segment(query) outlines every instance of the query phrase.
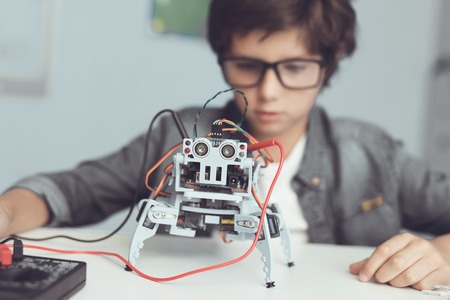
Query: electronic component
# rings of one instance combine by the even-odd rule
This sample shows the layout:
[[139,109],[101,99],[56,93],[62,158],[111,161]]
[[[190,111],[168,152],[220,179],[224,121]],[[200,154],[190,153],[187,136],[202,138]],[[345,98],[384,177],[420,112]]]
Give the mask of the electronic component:
[[[144,241],[155,235],[159,226],[165,226],[169,234],[191,237],[195,237],[197,230],[206,230],[210,225],[225,233],[226,240],[255,240],[255,235],[258,229],[262,210],[253,196],[252,191],[256,186],[260,165],[258,161],[253,159],[253,153],[247,149],[248,144],[238,140],[222,138],[221,126],[213,125],[211,137],[185,138],[182,144],[182,151],[173,156],[172,180],[169,187],[171,195],[167,197],[152,197],[140,201],[140,209],[137,226],[130,246],[129,259],[130,264],[135,265]],[[263,269],[266,274],[266,287],[273,287],[271,250],[269,242],[270,238],[280,237],[286,254],[288,267],[293,265],[289,232],[285,225],[284,220],[278,205],[272,205],[267,209],[256,247],[261,252],[264,265]]]
[[86,279],[86,263],[84,262],[51,258],[24,255],[20,260],[13,260],[11,265],[0,267],[0,299],[29,299],[33,300],[62,299],[66,299],[84,287]]
[[440,285],[438,284],[434,286],[434,289],[430,290],[421,290],[422,293],[429,295],[440,296],[445,297],[448,299],[450,299],[450,285]]

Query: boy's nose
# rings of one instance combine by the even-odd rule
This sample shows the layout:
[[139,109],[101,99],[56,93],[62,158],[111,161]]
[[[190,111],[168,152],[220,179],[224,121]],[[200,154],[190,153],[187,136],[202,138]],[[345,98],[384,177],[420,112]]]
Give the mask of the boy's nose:
[[280,94],[283,87],[274,69],[267,69],[261,82],[259,86],[260,93],[260,97],[265,100],[268,101],[272,101],[276,99]]

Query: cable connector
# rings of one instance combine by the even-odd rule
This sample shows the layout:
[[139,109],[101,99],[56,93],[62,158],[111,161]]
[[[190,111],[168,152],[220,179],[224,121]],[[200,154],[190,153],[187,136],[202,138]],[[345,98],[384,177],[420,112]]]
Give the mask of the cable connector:
[[0,246],[4,246],[8,248],[9,251],[10,249],[6,246],[2,244],[4,244],[10,241],[13,241],[13,246],[12,257],[14,261],[18,261],[23,259],[23,243],[19,238],[15,237],[10,237],[5,239],[0,242]]
[[213,124],[211,128],[211,138],[222,138],[222,125],[217,124]]

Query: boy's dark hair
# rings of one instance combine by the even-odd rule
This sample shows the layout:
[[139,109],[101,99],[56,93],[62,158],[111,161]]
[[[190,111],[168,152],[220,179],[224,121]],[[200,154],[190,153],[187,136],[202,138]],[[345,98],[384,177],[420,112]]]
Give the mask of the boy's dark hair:
[[337,69],[339,59],[344,56],[350,56],[356,48],[355,32],[356,28],[356,16],[349,0],[212,0],[210,8],[208,23],[208,40],[211,47],[219,58],[229,52],[232,35],[244,35],[256,30],[263,30],[267,32],[267,36],[275,32],[296,27],[302,30],[306,35],[306,40],[311,53],[321,55],[325,63],[325,75],[324,86],[328,85],[330,77]]

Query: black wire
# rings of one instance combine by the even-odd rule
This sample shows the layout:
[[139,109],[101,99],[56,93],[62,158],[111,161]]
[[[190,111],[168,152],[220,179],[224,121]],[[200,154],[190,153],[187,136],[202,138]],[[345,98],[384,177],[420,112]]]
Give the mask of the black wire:
[[18,238],[14,237],[10,237],[6,238],[4,240],[0,241],[0,244],[4,244],[10,241],[14,241],[14,242],[18,240]]
[[240,127],[241,127],[246,115],[248,107],[248,101],[245,94],[241,91],[237,89],[232,88],[228,88],[230,89],[220,91],[218,92],[212,97],[205,102],[203,106],[198,112],[195,118],[193,129],[193,133],[194,137],[198,137],[197,130],[197,123],[200,117],[200,116],[208,104],[210,102],[215,99],[215,98],[221,94],[229,92],[233,92],[241,94],[245,103],[245,107],[241,119],[239,123],[236,124]]
[[[11,237],[23,239],[33,241],[41,241],[48,240],[56,238],[64,238],[75,241],[89,243],[93,242],[97,242],[105,240],[117,233],[128,221],[137,202],[139,194],[139,188],[144,177],[148,158],[148,152],[149,142],[151,138],[152,129],[155,122],[162,114],[166,113],[170,113],[174,119],[178,129],[182,138],[188,137],[185,129],[178,115],[175,111],[168,109],[164,109],[156,114],[153,118],[150,124],[145,138],[144,145],[144,151],[143,160],[136,184],[136,188],[134,196],[129,208],[128,212],[125,218],[122,222],[117,228],[107,235],[103,237],[89,240],[76,238],[71,236],[63,235],[57,235],[48,237],[40,238],[32,238],[24,237],[16,235],[11,235]],[[106,172],[116,179],[119,182],[124,186],[124,181],[113,172],[104,166],[97,162],[88,162],[93,163],[98,166],[102,166],[102,170]],[[79,179],[84,182],[80,177]],[[94,193],[91,194],[95,197]]]

